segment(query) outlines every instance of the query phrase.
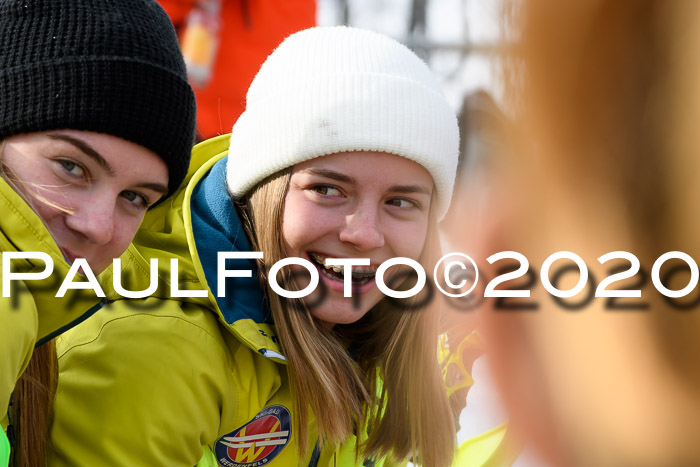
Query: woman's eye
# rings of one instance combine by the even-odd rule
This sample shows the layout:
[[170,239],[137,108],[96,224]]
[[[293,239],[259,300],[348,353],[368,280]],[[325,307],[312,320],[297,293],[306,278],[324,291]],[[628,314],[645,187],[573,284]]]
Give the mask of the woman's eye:
[[324,196],[340,196],[341,194],[340,190],[334,187],[326,185],[316,185],[311,188],[317,193]]
[[136,206],[141,209],[147,209],[149,206],[149,200],[143,195],[133,191],[125,191],[121,193],[123,197]]
[[387,201],[387,204],[401,208],[407,208],[416,207],[418,206],[416,202],[407,199],[399,198],[394,198]]
[[68,172],[73,176],[78,177],[83,177],[85,174],[85,170],[81,166],[76,163],[69,160],[58,160],[64,170]]

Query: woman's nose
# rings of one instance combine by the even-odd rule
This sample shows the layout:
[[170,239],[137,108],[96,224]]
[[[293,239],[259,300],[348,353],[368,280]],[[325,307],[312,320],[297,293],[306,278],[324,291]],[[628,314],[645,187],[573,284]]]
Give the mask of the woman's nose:
[[384,237],[379,224],[379,214],[376,207],[364,206],[358,206],[357,210],[345,217],[345,224],[341,230],[340,235],[340,240],[351,244],[357,249],[361,251],[369,251],[384,246],[385,242]]

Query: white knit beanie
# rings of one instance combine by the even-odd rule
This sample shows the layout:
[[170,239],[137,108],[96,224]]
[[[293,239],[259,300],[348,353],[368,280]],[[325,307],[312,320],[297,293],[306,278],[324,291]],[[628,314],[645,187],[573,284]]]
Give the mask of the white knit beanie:
[[374,32],[341,26],[308,29],[289,36],[267,59],[251,84],[247,96],[246,108],[233,127],[227,169],[227,186],[233,198],[240,198],[263,179],[283,169],[320,156],[349,151],[373,151],[397,154],[421,164],[432,176],[436,187],[438,219],[442,219],[449,206],[456,172],[459,146],[459,131],[456,117],[426,64],[405,46],[387,37]]

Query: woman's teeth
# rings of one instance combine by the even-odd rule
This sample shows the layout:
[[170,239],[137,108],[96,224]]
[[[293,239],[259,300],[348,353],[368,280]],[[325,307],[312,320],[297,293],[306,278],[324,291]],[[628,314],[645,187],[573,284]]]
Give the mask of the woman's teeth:
[[[310,258],[319,266],[324,275],[334,280],[343,281],[344,275],[344,266],[337,265],[331,266],[324,264],[327,257],[314,253],[309,253]],[[353,266],[352,277],[353,282],[357,282],[359,284],[369,282],[376,274],[376,268],[368,266]]]

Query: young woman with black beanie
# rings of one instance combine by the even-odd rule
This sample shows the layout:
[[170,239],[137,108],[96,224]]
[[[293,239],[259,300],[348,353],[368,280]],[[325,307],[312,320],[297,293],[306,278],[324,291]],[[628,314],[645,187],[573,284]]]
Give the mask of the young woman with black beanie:
[[64,277],[80,270],[85,279],[104,270],[126,250],[147,210],[177,190],[186,173],[194,137],[195,103],[173,27],[164,11],[153,0],[0,0],[0,206],[0,245],[3,257],[3,293],[0,299],[0,439],[0,465],[7,465],[11,440],[14,465],[42,465],[51,403],[56,380],[56,361],[52,338],[98,311],[106,302],[91,291],[69,290],[63,299],[55,296]]

